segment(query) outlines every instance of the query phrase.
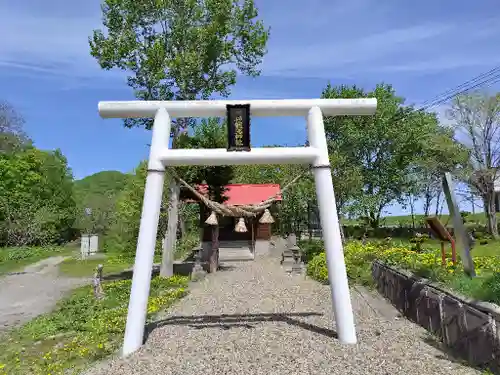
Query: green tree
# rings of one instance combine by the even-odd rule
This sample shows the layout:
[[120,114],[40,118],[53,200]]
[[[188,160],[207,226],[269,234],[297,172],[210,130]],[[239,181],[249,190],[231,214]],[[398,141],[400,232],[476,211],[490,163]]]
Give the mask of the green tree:
[[0,102],[0,154],[11,153],[30,145],[31,141],[24,131],[24,119],[14,108],[14,107],[7,102]]
[[65,158],[59,150],[51,152],[42,151],[32,147],[10,154],[4,154],[0,156],[0,230],[2,242],[11,245],[19,245],[42,244],[68,240],[71,238],[74,219],[75,204],[72,189],[72,175]]
[[[137,241],[147,169],[147,162],[143,161],[139,164],[134,173],[127,178],[127,182],[122,191],[118,196],[116,200],[115,212],[112,219],[111,229],[105,239],[105,250],[123,253],[131,256],[134,252]],[[188,167],[176,168],[177,173],[191,185],[200,183],[204,181],[209,185],[211,199],[222,202],[223,186],[227,185],[231,179],[232,168],[226,166],[202,167]],[[192,134],[183,133],[179,139],[180,146],[184,148],[221,148],[226,138],[225,128],[218,119],[202,120],[201,125],[195,128]],[[168,219],[166,214],[169,198],[167,188],[162,200],[162,208],[160,216],[160,221],[157,240],[159,244],[161,238],[161,233],[165,231]],[[181,207],[181,220],[187,220],[190,224],[194,224],[196,211],[189,207]]]
[[[225,195],[226,185],[229,184],[233,177],[233,168],[230,166],[221,166],[201,167],[194,166],[185,168],[181,173],[191,185],[196,184],[206,184],[208,189],[208,195],[211,200],[222,203],[227,199]],[[217,118],[211,118],[207,120],[202,120],[199,126],[195,127],[192,135],[185,134],[180,141],[183,148],[207,149],[212,148],[222,148],[226,145],[227,133],[227,126]],[[210,254],[206,254],[206,260],[209,261],[213,271],[217,266],[217,248],[219,232],[218,231],[218,226],[212,226],[212,245]]]
[[[282,189],[286,188],[282,195],[282,201],[279,206],[279,209],[274,213],[276,221],[275,225],[281,234],[293,232],[300,236],[302,231],[309,226],[308,225],[310,214],[316,205],[314,183],[312,178],[312,174],[307,172],[307,166],[299,165],[283,165],[244,165],[235,167],[234,178],[234,183],[250,183],[254,184],[273,183],[279,184]],[[299,175],[303,176],[290,186],[287,185]],[[268,147],[281,147],[279,146],[265,146]]]
[[436,210],[435,215],[439,214],[440,199],[442,195],[442,179],[445,172],[452,172],[464,167],[467,163],[468,157],[468,152],[466,148],[454,139],[454,133],[453,129],[445,126],[439,126],[435,135],[426,142],[423,155],[417,162],[415,167],[416,171],[416,179],[415,184],[419,186],[416,193],[419,197],[423,199],[425,216],[429,215],[432,202],[434,201]]
[[[105,234],[111,224],[115,208],[116,199],[126,185],[130,175],[122,173],[118,171],[102,171],[86,177],[80,180],[74,181],[74,194],[76,205],[76,218],[75,227],[81,231],[89,233]],[[91,208],[91,213],[89,216],[85,212],[86,208]]]
[[280,166],[285,172],[280,184],[282,188],[300,174],[306,173],[300,179],[283,192],[278,218],[281,228],[284,233],[295,233],[300,239],[304,230],[309,229],[309,221],[312,209],[316,205],[314,182],[311,172],[307,171],[308,167],[301,165],[288,165],[284,166]]
[[[253,0],[158,0],[147,2],[140,2],[128,0],[104,0],[102,8],[104,30],[95,30],[89,41],[92,56],[96,58],[102,68],[107,70],[115,68],[128,72],[128,84],[134,91],[136,98],[143,100],[182,100],[207,99],[216,93],[224,97],[229,95],[231,86],[235,84],[238,72],[252,76],[260,75],[258,68],[265,53],[269,32],[257,18],[258,12]],[[179,204],[176,194],[171,194],[176,188],[173,181],[170,187],[169,215],[175,223]],[[173,147],[177,147],[177,136],[194,121],[180,118],[173,126]],[[142,126],[151,129],[152,119],[125,119],[125,127]],[[171,232],[167,243],[176,243],[171,238],[176,234]]]
[[[222,203],[225,199],[225,186],[230,183],[233,177],[233,168],[230,166],[215,166],[203,167],[193,166],[185,168],[179,168],[179,174],[183,175],[188,183],[195,183],[199,184],[203,182],[207,184],[210,199]],[[218,118],[211,118],[207,120],[203,119],[200,124],[193,129],[193,134],[189,135],[185,134],[179,141],[182,148],[204,149],[217,148],[225,148],[227,140],[227,127],[225,122],[221,122]]]
[[116,252],[129,256],[133,256],[135,252],[139,230],[141,213],[147,169],[147,162],[143,160],[129,177],[123,189],[117,196],[115,206],[114,213],[108,234],[104,237],[104,250],[108,252]]
[[491,95],[483,92],[474,92],[457,96],[454,100],[448,114],[455,123],[455,129],[458,139],[469,152],[467,167],[463,169],[462,177],[469,186],[481,196],[488,225],[489,232],[497,239],[498,231],[495,209],[495,182],[499,181],[498,171],[500,164],[500,94]]
[[356,210],[367,219],[369,225],[375,228],[379,225],[382,212],[386,206],[403,195],[408,186],[406,177],[423,154],[426,142],[434,136],[438,125],[435,116],[424,112],[416,111],[411,107],[404,105],[404,99],[396,95],[391,85],[383,84],[378,84],[373,91],[367,92],[355,86],[327,86],[322,93],[322,98],[351,98],[374,97],[378,100],[377,110],[375,116],[340,116],[325,118],[325,128],[329,149],[331,154],[339,153],[345,157],[350,166],[359,168],[362,178],[362,193],[351,208]]
[[[117,68],[129,73],[128,84],[134,91],[135,96],[141,100],[181,100],[201,98],[207,99],[215,93],[225,96],[230,94],[229,88],[236,83],[237,71],[256,77],[260,72],[257,68],[266,52],[266,44],[270,33],[258,19],[258,12],[253,0],[159,0],[144,2],[125,0],[104,0],[102,7],[103,23],[106,30],[94,30],[93,35],[89,40],[92,56],[96,58],[102,68],[107,70]],[[130,119],[125,122],[126,126],[143,125],[150,129],[152,122],[148,119]]]
[[339,215],[342,215],[349,212],[350,206],[356,202],[362,192],[362,181],[361,168],[357,165],[351,164],[347,156],[333,151],[329,156],[332,174],[332,180],[334,188],[337,208]]

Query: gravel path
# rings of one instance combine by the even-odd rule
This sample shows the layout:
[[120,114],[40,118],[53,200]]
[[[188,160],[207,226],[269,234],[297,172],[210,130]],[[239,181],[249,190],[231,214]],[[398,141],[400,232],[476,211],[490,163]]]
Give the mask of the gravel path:
[[61,256],[56,257],[51,257],[26,267],[22,272],[10,274],[0,278],[0,331],[11,328],[16,325],[24,323],[43,313],[50,311],[61,297],[67,292],[90,281],[86,279],[79,279],[62,277],[58,275],[58,265],[66,258]]
[[442,352],[426,342],[427,334],[423,329],[400,317],[396,310],[375,293],[359,289],[351,291],[355,310],[359,344],[352,346],[341,346],[335,337],[329,288],[299,275],[287,275],[275,259],[265,257],[252,262],[233,263],[231,268],[211,275],[191,287],[191,293],[168,311],[150,334],[146,346],[126,359],[115,358],[90,370],[87,375],[136,374],[144,375],[169,374],[173,375],[204,374],[274,375],[315,374],[419,374],[479,374],[480,372],[448,359]]

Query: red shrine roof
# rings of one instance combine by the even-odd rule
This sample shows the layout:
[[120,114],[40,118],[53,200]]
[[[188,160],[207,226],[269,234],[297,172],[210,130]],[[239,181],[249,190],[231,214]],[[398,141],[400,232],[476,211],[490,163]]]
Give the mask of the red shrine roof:
[[[280,193],[280,184],[228,184],[226,188],[225,196],[229,199],[223,203],[233,205],[251,205],[260,203],[278,194],[275,200],[281,201],[282,197]],[[196,187],[199,192],[203,194],[207,192],[207,185],[198,185]],[[188,202],[194,202],[193,200],[189,199]]]

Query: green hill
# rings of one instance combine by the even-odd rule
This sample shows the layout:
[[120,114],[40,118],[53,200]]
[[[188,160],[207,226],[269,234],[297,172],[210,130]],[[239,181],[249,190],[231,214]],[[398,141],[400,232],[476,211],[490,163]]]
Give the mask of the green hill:
[[[84,232],[91,231],[97,233],[103,233],[108,229],[115,207],[115,203],[118,196],[124,188],[131,175],[117,171],[102,171],[79,180],[74,181],[74,195],[77,208],[77,227]],[[85,208],[92,208],[92,215],[88,218],[84,213]]]
[[[399,216],[386,216],[381,218],[380,226],[412,226],[412,219],[411,215],[401,215]],[[469,213],[465,218],[465,223],[470,225],[474,224],[481,225],[486,225],[487,223],[486,217],[484,212],[480,212],[475,214]],[[415,222],[417,226],[425,226],[425,215],[421,214],[415,214]],[[453,223],[447,214],[439,215],[441,221],[447,226],[453,227]],[[358,225],[363,224],[357,220],[342,220],[343,224],[348,225]],[[500,223],[500,213],[497,213],[497,219]],[[429,215],[434,217],[434,214]]]
[[80,180],[74,181],[74,194],[76,202],[78,206],[83,206],[84,203],[93,197],[98,196],[105,196],[114,197],[120,192],[121,192],[129,178],[129,175],[118,171],[102,171],[86,177]]

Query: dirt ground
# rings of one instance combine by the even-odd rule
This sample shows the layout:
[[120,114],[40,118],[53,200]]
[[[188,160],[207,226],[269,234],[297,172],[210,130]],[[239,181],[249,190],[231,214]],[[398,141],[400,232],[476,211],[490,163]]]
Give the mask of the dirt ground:
[[73,289],[86,283],[90,282],[90,279],[82,278],[70,278],[59,275],[58,270],[58,265],[67,258],[66,257],[59,256],[48,258],[28,266],[22,272],[12,273],[0,278],[0,332],[26,322],[41,314],[51,311],[59,299],[66,293]]

